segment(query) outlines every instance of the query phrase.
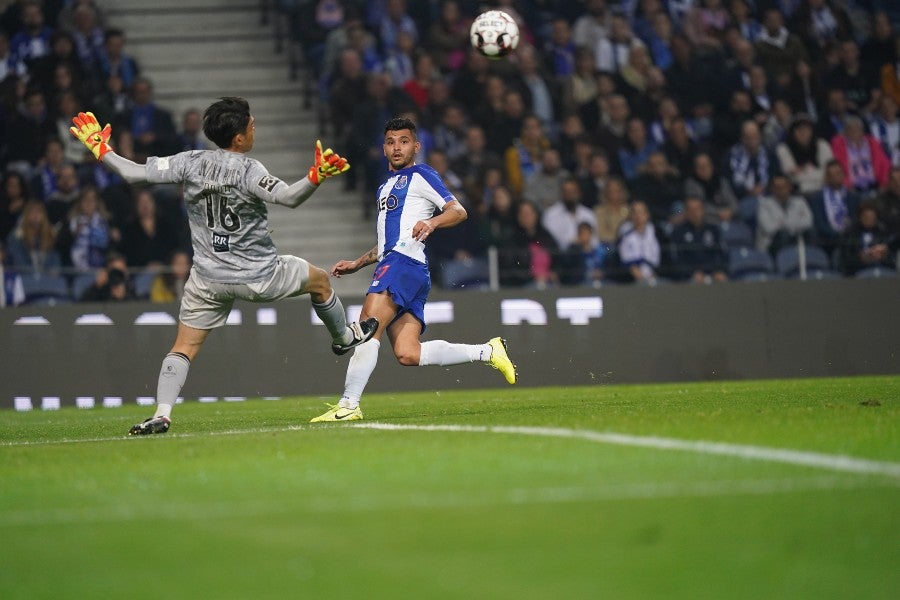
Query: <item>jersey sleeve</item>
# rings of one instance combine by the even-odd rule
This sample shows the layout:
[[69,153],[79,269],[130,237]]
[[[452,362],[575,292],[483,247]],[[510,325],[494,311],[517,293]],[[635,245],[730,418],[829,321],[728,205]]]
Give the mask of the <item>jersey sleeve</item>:
[[275,203],[275,195],[282,188],[286,188],[287,184],[277,177],[270,175],[266,168],[257,160],[251,158],[247,169],[245,181],[246,189],[250,195],[254,196],[267,203]]
[[425,167],[420,170],[420,174],[428,185],[425,188],[425,193],[423,194],[428,201],[435,205],[438,209],[443,210],[444,205],[449,202],[456,199],[454,195],[449,191],[438,173],[432,167],[422,166]]
[[180,183],[184,181],[190,152],[183,152],[171,156],[159,157],[152,156],[148,158],[145,164],[146,178],[149,183]]

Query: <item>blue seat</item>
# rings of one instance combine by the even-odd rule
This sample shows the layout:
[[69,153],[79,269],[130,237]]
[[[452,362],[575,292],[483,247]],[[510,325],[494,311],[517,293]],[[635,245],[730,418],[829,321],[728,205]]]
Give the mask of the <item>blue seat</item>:
[[478,288],[478,289],[487,287],[490,280],[488,262],[485,258],[472,258],[474,259],[449,260],[442,263],[442,286],[446,289]]
[[25,295],[25,304],[50,304],[71,302],[70,289],[67,281],[62,275],[36,274],[28,274],[22,276],[22,282]]
[[[805,252],[807,277],[813,279],[829,278],[833,274],[828,256],[824,249],[811,245],[805,245]],[[778,251],[775,258],[776,270],[782,277],[792,278],[800,277],[800,253],[797,245],[791,245],[783,248]]]
[[741,247],[729,250],[728,272],[731,279],[747,281],[752,280],[758,281],[774,278],[774,266],[771,256],[767,253],[752,247]]
[[140,299],[149,299],[151,289],[157,273],[147,271],[135,275],[133,279],[133,283],[135,295]]
[[882,278],[889,277],[897,277],[897,271],[888,267],[880,266],[874,266],[862,269],[856,272],[854,276],[860,279]]
[[728,250],[739,248],[750,248],[754,246],[755,242],[753,233],[749,226],[742,221],[734,220],[735,221],[721,223],[720,227],[721,233],[721,239],[724,246]]
[[96,274],[92,272],[90,273],[81,273],[75,276],[71,285],[71,296],[75,301],[79,301],[86,291],[94,282],[96,278]]

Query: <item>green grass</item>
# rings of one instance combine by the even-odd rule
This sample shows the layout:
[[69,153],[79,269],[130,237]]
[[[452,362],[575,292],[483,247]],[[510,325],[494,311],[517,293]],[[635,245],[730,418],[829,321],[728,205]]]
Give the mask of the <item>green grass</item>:
[[[479,431],[378,430],[305,423],[324,409],[320,398],[297,398],[278,401],[178,405],[169,435],[128,439],[121,434],[150,411],[142,407],[0,414],[0,598],[518,598],[748,598],[895,598],[900,585],[900,477],[887,473],[860,473],[688,451],[634,447],[584,439]],[[799,450],[869,460],[896,469],[900,464],[900,377],[861,378],[574,388],[522,388],[366,396],[366,421],[404,425],[520,426],[584,430]]]

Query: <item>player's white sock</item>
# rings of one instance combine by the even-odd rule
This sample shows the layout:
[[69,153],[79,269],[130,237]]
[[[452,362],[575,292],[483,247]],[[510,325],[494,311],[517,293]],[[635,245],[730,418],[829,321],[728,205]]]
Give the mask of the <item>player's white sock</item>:
[[349,344],[353,339],[353,333],[347,326],[345,310],[341,302],[336,293],[332,291],[331,297],[325,302],[320,304],[312,301],[312,305],[318,317],[322,320],[332,337],[335,343]]
[[380,340],[372,339],[367,342],[357,346],[349,362],[345,382],[344,394],[339,403],[341,407],[352,409],[359,405],[361,396],[368,381],[377,364],[378,352],[380,348]]
[[491,355],[491,346],[487,344],[464,344],[452,343],[442,340],[434,340],[421,343],[419,366],[438,365],[442,366],[489,360]]
[[154,417],[164,416],[169,417],[173,407],[186,379],[190,366],[190,360],[183,354],[176,352],[170,352],[163,360],[158,381],[157,396],[157,408]]

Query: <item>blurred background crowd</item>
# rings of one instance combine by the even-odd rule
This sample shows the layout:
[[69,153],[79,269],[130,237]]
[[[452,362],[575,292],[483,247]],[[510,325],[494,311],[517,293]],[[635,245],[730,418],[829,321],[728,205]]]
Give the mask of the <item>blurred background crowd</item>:
[[[277,6],[301,55],[309,91],[305,102],[316,109],[321,133],[355,166],[341,178],[346,193],[359,194],[361,216],[373,218],[376,189],[388,171],[381,149],[384,122],[392,116],[407,115],[418,124],[422,160],[435,168],[470,214],[464,225],[435,233],[427,247],[435,285],[453,288],[485,285],[492,268],[503,287],[721,281],[791,277],[894,276],[900,238],[900,76],[899,5],[877,0],[371,0],[280,0]],[[130,187],[101,168],[67,132],[71,116],[86,105],[113,118],[116,151],[136,160],[204,147],[197,110],[178,118],[153,101],[153,87],[126,49],[124,32],[105,26],[102,8],[93,0],[16,1],[0,16],[0,164],[3,174],[0,207],[6,305],[24,301],[15,279],[62,268],[74,299],[175,298],[191,259],[179,190]],[[504,59],[490,60],[471,49],[468,30],[475,15],[489,7],[507,11],[520,25],[519,49]]]

